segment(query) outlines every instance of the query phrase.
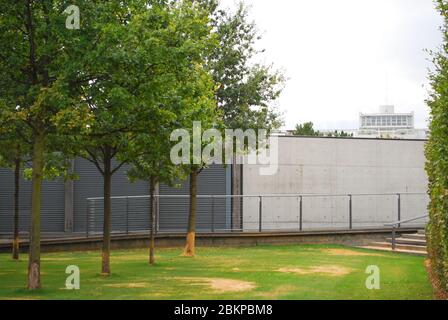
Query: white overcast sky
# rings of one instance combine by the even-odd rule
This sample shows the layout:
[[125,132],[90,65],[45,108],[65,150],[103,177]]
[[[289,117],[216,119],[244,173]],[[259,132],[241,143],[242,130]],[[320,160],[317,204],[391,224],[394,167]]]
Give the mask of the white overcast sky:
[[[262,62],[272,63],[278,68],[283,69],[288,79],[286,87],[278,103],[279,109],[284,112],[285,128],[293,128],[296,123],[312,121],[318,129],[357,129],[360,112],[375,112],[381,104],[394,104],[397,112],[415,112],[415,124],[417,128],[427,127],[428,109],[424,101],[427,96],[428,88],[427,71],[431,66],[429,54],[424,49],[437,49],[442,44],[442,37],[438,27],[443,23],[431,0],[243,0],[250,8],[251,19],[255,21],[263,37],[259,46],[266,49]],[[221,0],[222,6],[229,8],[235,8],[237,0]]]

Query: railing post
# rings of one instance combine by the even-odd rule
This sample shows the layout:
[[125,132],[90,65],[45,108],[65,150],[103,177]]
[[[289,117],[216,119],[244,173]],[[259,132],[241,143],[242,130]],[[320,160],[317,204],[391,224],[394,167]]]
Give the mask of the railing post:
[[353,223],[352,208],[352,195],[349,195],[349,228],[351,231],[353,227]]
[[90,204],[90,200],[87,200],[86,213],[86,238],[90,237],[89,236],[89,220]]
[[160,216],[159,218],[160,213],[160,209],[159,202],[160,197],[161,196],[157,195],[153,198],[155,199],[155,203],[156,215],[155,213],[156,224],[155,233],[157,234],[159,230],[159,224]]
[[302,206],[303,200],[303,196],[300,196],[300,200],[299,213],[299,230],[302,231],[303,229],[303,204]]
[[241,196],[240,199],[240,210],[241,210],[239,226],[238,230],[239,232],[243,232],[244,230],[243,226],[244,224],[244,196]]
[[262,230],[262,196],[260,196],[259,199],[259,231],[261,234]]
[[392,250],[395,251],[396,247],[396,227],[394,224],[392,231]]
[[[398,221],[401,221],[401,194],[398,194]],[[401,224],[398,224],[398,228],[401,228]]]
[[214,197],[212,194],[211,199],[211,229],[213,234],[215,230],[214,227],[214,208],[215,210],[214,205]]
[[129,197],[126,197],[126,233],[128,236],[129,232]]

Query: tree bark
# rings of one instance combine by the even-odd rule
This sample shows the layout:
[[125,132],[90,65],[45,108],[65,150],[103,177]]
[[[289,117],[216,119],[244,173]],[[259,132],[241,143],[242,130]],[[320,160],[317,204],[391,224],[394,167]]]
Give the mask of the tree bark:
[[103,234],[102,259],[102,274],[106,275],[110,275],[110,261],[111,225],[111,179],[112,175],[111,164],[111,151],[110,147],[106,146],[104,154],[104,178],[103,176],[104,188],[103,198],[104,204],[104,211]]
[[241,195],[241,187],[242,165],[237,163],[237,159],[238,155],[233,154],[233,161],[231,171],[231,181],[232,195],[235,197],[232,197],[232,206],[231,223],[231,227],[232,231],[241,231],[242,227],[241,220],[241,205],[242,199],[237,196]]
[[20,180],[20,176],[21,162],[20,153],[18,150],[15,158],[14,179],[15,188],[14,197],[14,234],[12,250],[12,257],[15,261],[19,259],[19,200]]
[[152,265],[156,264],[155,263],[155,234],[156,220],[155,199],[154,195],[156,182],[154,177],[151,177],[150,182],[150,204],[149,208],[150,212],[150,235],[149,256],[149,263]]
[[41,288],[40,273],[40,220],[41,198],[41,189],[43,177],[43,160],[45,141],[44,132],[36,132],[33,148],[33,162],[32,185],[31,214],[31,226],[29,250],[28,279],[28,289],[33,290]]
[[183,255],[191,257],[195,256],[195,232],[196,220],[197,198],[196,199],[197,191],[197,183],[198,169],[195,168],[191,170],[190,177],[190,195],[189,214],[187,235],[186,240],[186,244]]

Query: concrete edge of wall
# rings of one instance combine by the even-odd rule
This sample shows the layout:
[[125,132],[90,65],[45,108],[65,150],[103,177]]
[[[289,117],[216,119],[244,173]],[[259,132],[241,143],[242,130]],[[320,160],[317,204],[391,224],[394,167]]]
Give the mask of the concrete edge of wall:
[[[387,237],[391,235],[391,229],[372,229],[368,230],[348,230],[326,231],[292,232],[234,233],[216,234],[197,234],[197,238],[196,242],[198,247],[237,247],[275,244],[280,245],[305,244],[334,244],[355,246],[368,244],[373,241],[382,241]],[[89,238],[72,238],[46,239],[41,241],[41,252],[47,252],[80,251],[101,250],[102,238],[97,236]],[[148,248],[149,244],[149,239],[148,235],[117,235],[112,237],[112,249]],[[156,237],[156,247],[163,248],[181,248],[185,243],[185,234],[158,234]],[[0,252],[11,252],[11,243],[2,243],[0,246]],[[398,233],[411,233],[416,232],[419,228],[402,228]],[[21,252],[27,252],[28,248],[28,241],[21,241]]]

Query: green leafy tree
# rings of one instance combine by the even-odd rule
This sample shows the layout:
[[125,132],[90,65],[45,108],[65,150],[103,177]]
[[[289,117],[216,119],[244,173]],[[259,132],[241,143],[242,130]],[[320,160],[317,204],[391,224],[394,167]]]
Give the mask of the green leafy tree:
[[203,137],[205,131],[212,128],[221,129],[223,125],[221,121],[222,117],[217,107],[214,92],[215,84],[207,72],[198,70],[198,75],[185,88],[189,93],[185,99],[185,104],[190,106],[182,116],[181,122],[184,128],[188,128],[190,140],[189,145],[189,154],[188,165],[182,166],[189,177],[189,211],[186,242],[183,255],[191,257],[195,255],[196,220],[197,212],[197,180],[199,175],[210,163],[208,158],[204,158],[202,152],[206,146],[210,145],[217,142],[213,136],[209,139],[201,139],[200,145],[195,144],[194,137]]
[[[32,166],[31,224],[28,272],[28,289],[40,289],[40,223],[41,189],[45,165],[45,154],[50,154],[55,146],[54,137],[63,134],[67,135],[82,128],[87,118],[85,105],[79,101],[73,89],[77,81],[78,75],[76,68],[77,54],[81,51],[75,49],[80,42],[90,43],[91,39],[76,30],[68,30],[65,25],[66,15],[62,14],[65,9],[65,2],[48,0],[38,1],[26,0],[19,3],[3,0],[0,3],[2,9],[0,13],[0,96],[8,98],[8,103],[2,104],[2,126],[9,122],[19,121],[30,130],[30,143]],[[91,2],[79,1],[87,6]]]
[[321,136],[321,133],[317,130],[314,129],[314,126],[312,122],[308,122],[301,124],[297,124],[295,129],[293,132],[294,135],[299,136]]
[[175,185],[175,182],[184,178],[185,173],[180,167],[173,164],[170,157],[170,152],[172,145],[169,138],[176,118],[175,114],[166,114],[165,110],[162,111],[164,114],[157,114],[163,109],[157,108],[154,112],[152,121],[148,122],[151,127],[158,128],[155,132],[141,133],[135,140],[133,146],[137,149],[131,150],[136,154],[130,157],[131,168],[127,173],[131,181],[140,180],[149,182],[149,201],[150,233],[149,256],[149,264],[155,265],[155,239],[156,217],[156,208],[155,191],[158,184],[163,183],[171,186]]
[[[188,0],[170,6],[172,17],[173,33],[169,36],[179,47],[176,51],[165,53],[164,57],[175,57],[169,66],[175,65],[177,85],[173,85],[177,99],[161,104],[166,108],[173,111],[177,118],[167,126],[171,129],[183,129],[189,132],[191,139],[193,135],[193,124],[199,121],[204,130],[214,126],[218,126],[221,118],[218,114],[215,97],[215,84],[204,66],[206,59],[216,44],[209,15],[215,7],[215,1],[201,0],[194,1]],[[194,144],[192,140],[187,151],[189,161],[176,168],[171,165],[162,168],[167,156],[157,152],[168,149],[160,144],[155,154],[148,154],[138,160],[143,160],[144,168],[139,163],[140,174],[156,181],[169,183],[174,177],[183,174],[189,176],[190,188],[190,197],[188,227],[186,243],[184,254],[188,256],[194,256],[195,246],[196,203],[197,185],[197,176],[207,165],[201,159],[194,159]],[[154,134],[155,139],[164,139],[164,131]],[[153,161],[158,159],[158,163]]]
[[[86,54],[83,67],[91,75],[89,84],[82,88],[81,96],[85,98],[94,119],[89,127],[75,143],[83,148],[81,155],[94,164],[103,176],[104,190],[104,214],[102,260],[102,274],[110,274],[111,195],[111,178],[124,164],[133,162],[144,174],[148,174],[150,165],[159,166],[153,162],[143,163],[146,150],[139,154],[134,151],[140,149],[133,146],[144,143],[153,136],[158,137],[157,126],[166,124],[165,118],[169,118],[174,114],[187,114],[182,109],[194,109],[194,107],[184,103],[184,95],[176,90],[179,80],[190,74],[196,74],[204,49],[208,46],[209,28],[207,16],[195,2],[186,0],[167,3],[163,1],[153,1],[149,7],[142,1],[119,2],[114,7],[114,16],[104,16],[104,24],[100,15],[95,25],[100,36],[91,52]],[[165,177],[163,172],[158,176],[151,175],[154,180]],[[186,88],[190,84],[183,81]]]
[[353,137],[353,133],[351,133],[351,134],[342,130],[341,131],[335,130],[334,132],[330,132],[325,135],[328,137]]
[[[102,274],[110,275],[111,212],[111,196],[112,176],[129,160],[124,157],[131,140],[135,138],[141,113],[140,101],[132,91],[139,90],[139,85],[142,79],[136,77],[135,70],[141,62],[137,56],[140,52],[136,48],[131,39],[135,35],[134,22],[135,16],[141,12],[128,11],[128,2],[120,3],[116,1],[112,9],[97,17],[97,24],[92,25],[98,35],[95,46],[85,56],[83,63],[82,70],[88,70],[90,82],[80,88],[81,94],[89,108],[93,121],[81,135],[74,137],[74,153],[80,155],[95,165],[103,179],[104,217],[103,228],[102,263]],[[149,66],[141,65],[143,71]]]
[[208,62],[207,66],[218,86],[216,97],[226,128],[235,129],[276,129],[281,126],[282,122],[280,118],[281,114],[273,107],[273,102],[278,99],[284,86],[285,78],[281,72],[274,69],[272,65],[264,65],[260,63],[253,63],[254,59],[265,51],[256,48],[257,42],[261,37],[254,22],[249,20],[248,11],[244,4],[240,2],[235,12],[224,9],[217,9],[213,11],[212,19],[219,45],[213,50]]
[[444,44],[440,52],[432,52],[435,71],[430,74],[430,81],[432,89],[427,103],[430,108],[430,137],[426,147],[426,155],[427,159],[426,168],[429,180],[429,189],[430,203],[428,208],[430,217],[429,223],[427,227],[428,251],[432,270],[434,274],[441,286],[441,290],[448,292],[448,176],[448,63],[448,4],[446,1],[438,0],[436,2],[438,10],[444,19],[444,23],[442,28],[444,40]]
[[[263,51],[255,49],[256,42],[260,39],[255,23],[248,20],[248,11],[241,2],[235,12],[218,8],[218,1],[210,1],[209,6],[211,13],[211,20],[218,43],[208,56],[206,66],[217,86],[215,97],[221,119],[220,118],[221,128],[238,129],[265,129],[269,131],[281,125],[280,114],[272,106],[272,102],[278,98],[283,88],[284,78],[280,72],[273,69],[272,65],[254,64],[250,61]],[[196,182],[198,174],[202,171],[204,166],[193,165],[190,172],[190,208],[187,241],[184,253],[186,255],[194,255],[194,245],[196,210]],[[232,170],[232,184],[237,188],[237,170]],[[234,210],[238,207],[238,203],[234,200],[233,205]],[[232,161],[236,163],[236,153]]]
[[[157,56],[164,60],[159,63],[164,66],[163,74],[150,78],[157,86],[143,91],[143,102],[146,106],[141,123],[145,130],[138,132],[131,144],[128,153],[129,162],[133,167],[127,172],[132,181],[138,179],[149,182],[150,206],[150,241],[149,260],[150,264],[155,264],[154,249],[155,222],[154,197],[156,185],[162,183],[172,185],[186,177],[189,173],[190,166],[173,164],[171,157],[171,149],[174,143],[169,139],[174,129],[191,128],[193,120],[199,120],[210,114],[210,106],[213,101],[213,83],[208,75],[202,68],[204,52],[208,50],[213,44],[213,39],[210,35],[210,27],[208,23],[208,9],[192,6],[192,2],[186,1],[170,8],[165,25],[170,25],[174,27],[157,30],[159,38],[162,34],[165,46]],[[177,44],[176,49],[169,44],[173,41]],[[150,35],[142,35],[150,39]]]
[[[211,14],[211,21],[218,44],[208,55],[206,67],[217,86],[215,97],[218,109],[218,113],[211,112],[210,117],[206,115],[203,117],[213,119],[217,115],[221,118],[211,122],[218,128],[240,129],[244,130],[251,129],[264,129],[271,130],[277,128],[281,125],[280,114],[271,104],[280,96],[285,80],[282,74],[270,65],[256,64],[251,63],[263,50],[256,50],[256,43],[260,38],[255,23],[249,21],[248,12],[244,5],[240,3],[236,11],[232,12],[218,8],[218,1],[209,1],[209,6]],[[195,237],[197,178],[205,166],[201,165],[192,165],[190,169],[190,207],[187,239],[184,254],[192,257],[195,253]],[[232,184],[237,188],[237,170],[232,170]],[[202,130],[210,129],[204,125],[209,121],[202,118]],[[238,207],[238,203],[234,200],[233,205],[234,210]],[[236,163],[236,152],[233,157],[233,162]]]
[[[212,52],[207,65],[218,88],[216,94],[217,103],[221,113],[225,128],[230,129],[240,129],[244,131],[248,129],[265,129],[269,132],[280,127],[282,123],[281,115],[274,106],[274,102],[279,98],[284,86],[285,78],[280,70],[275,70],[273,66],[260,63],[254,63],[265,50],[257,48],[257,42],[262,38],[255,23],[250,20],[247,7],[241,1],[234,12],[225,8],[215,8],[212,15],[212,21],[215,29],[219,44]],[[240,186],[242,166],[237,164],[238,152],[234,149],[232,171],[232,187],[233,193],[239,195],[242,191]],[[232,198],[232,219],[234,228],[238,228],[241,215],[240,208],[240,199]],[[242,152],[249,152],[247,143]]]

